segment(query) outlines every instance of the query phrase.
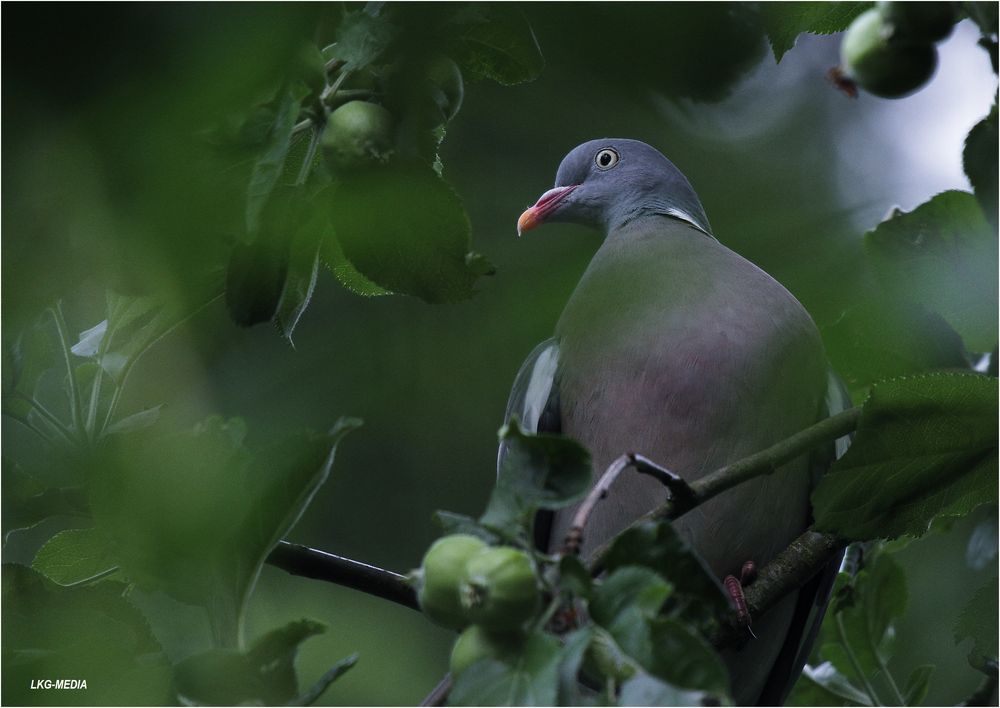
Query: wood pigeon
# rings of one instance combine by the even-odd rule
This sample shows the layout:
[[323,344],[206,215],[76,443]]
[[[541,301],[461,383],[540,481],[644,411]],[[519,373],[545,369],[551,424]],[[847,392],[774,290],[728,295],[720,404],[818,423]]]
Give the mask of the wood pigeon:
[[[612,461],[628,451],[643,455],[689,481],[767,447],[850,405],[845,391],[830,371],[817,327],[801,304],[772,277],[716,240],[696,192],[682,173],[656,149],[637,140],[608,138],[586,142],[573,149],[559,165],[554,188],[544,193],[518,220],[518,234],[547,222],[571,222],[603,230],[605,237],[561,315],[553,338],[535,347],[517,375],[506,413],[532,432],[559,432],[580,442],[592,453],[595,480]],[[673,524],[720,578],[739,574],[746,560],[763,566],[805,530],[810,522],[810,491],[835,451],[798,458],[773,474],[742,484],[683,516]],[[724,655],[730,674],[737,704],[782,703],[804,663],[826,603],[832,574],[828,573],[753,621],[756,637],[741,650]],[[650,477],[633,473],[621,478],[591,516],[581,549],[584,556],[666,499],[666,488]],[[562,544],[574,509],[557,512],[546,544],[552,551]]]

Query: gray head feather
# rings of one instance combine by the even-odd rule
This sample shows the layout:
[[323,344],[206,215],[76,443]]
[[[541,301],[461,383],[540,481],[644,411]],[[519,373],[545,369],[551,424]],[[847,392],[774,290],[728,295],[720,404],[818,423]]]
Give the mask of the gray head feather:
[[676,166],[656,149],[640,141],[630,139],[606,138],[586,142],[576,147],[563,159],[556,176],[556,187],[578,185],[545,220],[578,223],[609,231],[620,227],[638,217],[656,214],[672,217],[685,221],[711,236],[711,228],[699,199],[689,182]]

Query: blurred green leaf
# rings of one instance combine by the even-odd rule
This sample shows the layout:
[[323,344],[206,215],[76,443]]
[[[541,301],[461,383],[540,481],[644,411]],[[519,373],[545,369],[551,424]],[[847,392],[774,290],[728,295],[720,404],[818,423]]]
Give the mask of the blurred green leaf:
[[641,672],[623,684],[618,700],[618,705],[623,706],[700,706],[707,705],[706,701],[711,701],[711,697],[700,691],[692,691],[684,690],[648,674]]
[[607,571],[630,565],[640,565],[654,570],[673,586],[673,593],[668,600],[665,610],[672,615],[682,613],[685,619],[694,623],[704,632],[713,626],[717,617],[723,616],[730,611],[727,595],[714,574],[679,535],[670,523],[665,521],[645,521],[628,529],[617,537],[604,558]]
[[857,391],[878,380],[935,369],[954,368],[969,369],[968,356],[960,336],[937,314],[928,312],[922,306],[907,302],[870,301],[848,310],[833,324],[823,329],[823,338],[832,366],[844,379],[852,391]]
[[[11,564],[3,564],[3,608],[2,643],[3,649],[2,702],[7,705],[166,705],[171,703],[170,666],[140,612],[123,597],[125,585],[111,580],[86,587],[62,588],[31,569]],[[31,679],[66,678],[87,680],[87,690],[30,690]]]
[[515,420],[500,430],[501,445],[506,449],[497,482],[480,523],[514,538],[524,537],[537,509],[558,509],[578,501],[585,495],[590,484],[591,470],[589,453],[580,445],[568,438],[550,434],[528,435]]
[[[888,672],[887,663],[892,651],[892,642],[895,636],[894,624],[905,612],[908,599],[905,577],[902,568],[885,552],[876,554],[854,577],[844,571],[838,575],[833,592],[833,598],[819,635],[820,656],[834,667],[837,673],[867,696],[874,677]],[[836,674],[827,673],[824,688],[846,697],[853,702],[862,702],[847,687]]]
[[935,666],[931,665],[922,665],[915,668],[911,673],[903,687],[903,695],[905,705],[910,706],[920,705],[926,696],[929,689],[931,676],[933,675]]
[[484,527],[475,519],[471,517],[442,510],[438,510],[432,516],[432,521],[443,531],[443,535],[464,534],[475,536],[493,545],[500,540],[497,534]]
[[352,71],[364,68],[379,58],[390,45],[399,30],[380,13],[371,13],[363,11],[346,12],[337,30],[336,37],[336,46],[333,52],[336,57],[346,63],[345,69]]
[[987,117],[972,128],[966,139],[963,154],[964,168],[984,214],[995,230],[997,226],[998,200],[998,178],[996,166],[1000,160],[998,156],[998,122],[997,103],[995,102]]
[[269,550],[295,523],[329,473],[338,441],[360,422],[345,418],[327,435],[299,434],[251,455],[243,445],[243,423],[212,418],[184,433],[157,436],[145,431],[109,439],[92,469],[91,503],[96,522],[114,541],[114,556],[129,578],[148,588],[162,590],[181,601],[206,607],[217,624],[217,642],[232,643],[248,595]]
[[[322,624],[308,620],[301,620],[267,633],[255,642],[248,651],[214,650],[189,657],[178,664],[175,670],[175,683],[179,699],[187,705],[305,705],[319,697],[314,688],[307,692],[308,701],[300,702],[299,686],[294,664],[300,643],[326,630]],[[320,692],[357,662],[355,655],[341,661],[324,678]]]
[[997,501],[997,379],[974,374],[937,373],[896,379],[875,384],[864,406],[854,441],[847,453],[834,464],[812,495],[816,528],[854,541],[880,537],[893,538],[903,534],[921,536],[938,516],[963,516],[982,504]]
[[479,79],[486,78],[508,86],[534,80],[542,73],[545,63],[532,29],[517,6],[505,3],[470,3],[462,6],[454,15],[452,20],[456,27],[453,36],[455,58],[466,75]]
[[702,690],[721,698],[727,696],[730,685],[729,673],[719,656],[705,638],[686,624],[676,619],[661,617],[651,621],[651,638],[653,650],[652,662],[649,667],[652,673],[682,688]]
[[357,663],[359,656],[356,654],[352,654],[337,662],[306,690],[300,694],[297,698],[290,702],[290,705],[301,706],[312,705],[322,694],[326,688]]
[[295,328],[310,302],[317,280],[322,244],[329,231],[329,225],[324,213],[314,213],[310,219],[298,229],[292,242],[288,267],[284,285],[275,315],[275,321],[281,334],[291,343]]
[[994,578],[979,589],[963,608],[953,631],[955,644],[959,644],[972,637],[972,646],[968,656],[970,665],[977,669],[985,666],[988,659],[996,660],[998,651],[998,640],[997,636],[998,614],[997,598],[1000,591],[998,580]]
[[871,2],[783,2],[779,3],[761,3],[760,10],[764,24],[776,61],[780,62],[786,52],[792,48],[799,34],[806,32],[814,34],[830,34],[846,30],[855,17],[873,5]]
[[135,413],[120,419],[106,428],[105,433],[109,435],[127,433],[137,431],[155,424],[159,420],[162,404],[157,406]]
[[528,636],[522,651],[507,663],[489,659],[482,660],[469,667],[457,677],[448,699],[449,705],[464,706],[551,706],[556,704],[559,669],[563,654],[563,647],[556,638],[543,633],[535,632]]
[[567,706],[583,705],[582,698],[578,676],[583,663],[585,654],[592,640],[593,632],[591,627],[587,626],[576,630],[566,636],[562,651],[562,656],[558,671],[559,680],[558,685],[558,697],[556,705]]
[[558,574],[560,583],[563,588],[570,591],[577,597],[589,600],[593,589],[593,580],[590,572],[578,556],[570,555],[564,555],[559,559]]
[[68,585],[94,577],[107,571],[116,565],[112,555],[110,539],[98,529],[93,528],[63,530],[54,536],[38,551],[32,563],[32,568],[60,585]]
[[460,200],[453,190],[428,167],[414,166],[390,166],[382,168],[371,168],[356,174],[333,193],[330,206],[333,226],[343,254],[361,274],[382,288],[415,296],[432,303],[461,301],[474,295],[473,285],[479,274],[465,262],[470,245],[470,224]]
[[261,214],[282,173],[304,92],[301,88],[290,86],[285,89],[277,108],[275,119],[269,134],[267,142],[255,164],[247,189],[247,198],[245,216],[247,234],[252,236],[258,232]]
[[246,327],[271,320],[276,314],[286,282],[289,256],[287,243],[280,238],[268,235],[253,243],[236,243],[228,266],[225,292],[227,308],[233,321],[238,325]]
[[655,572],[648,568],[640,566],[625,566],[616,569],[598,584],[589,606],[590,613],[595,622],[610,630],[617,621],[624,616],[631,615],[643,620],[655,618],[671,591],[670,585]]
[[[4,362],[4,369],[8,369],[4,374],[4,393],[8,394],[14,391],[30,394],[34,389],[38,379],[43,371],[56,364],[57,345],[55,338],[55,326],[50,315],[47,313],[38,317],[23,330],[18,335],[12,346],[3,343],[8,355]],[[10,403],[5,395],[4,402],[5,407]]]
[[847,677],[837,671],[831,662],[827,661],[815,667],[807,665],[803,668],[803,672],[786,701],[786,705],[795,706],[873,706],[870,698],[864,692],[853,685]]
[[942,316],[964,339],[971,351],[989,351],[996,345],[998,332],[998,307],[996,293],[998,253],[997,238],[972,194],[947,190],[908,213],[898,213],[865,235],[865,248],[874,265],[883,289],[896,300],[911,300]]

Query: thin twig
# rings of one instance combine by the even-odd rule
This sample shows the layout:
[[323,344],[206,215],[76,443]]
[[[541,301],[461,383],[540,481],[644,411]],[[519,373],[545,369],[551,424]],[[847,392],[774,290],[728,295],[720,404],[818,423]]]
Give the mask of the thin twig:
[[861,411],[861,407],[854,407],[821,421],[762,451],[726,466],[691,483],[698,505],[709,499],[747,480],[772,473],[791,460],[823,443],[839,438],[855,430]]
[[[634,522],[633,527],[650,520],[676,520],[692,509],[739,484],[754,478],[771,474],[784,464],[822,444],[835,440],[855,430],[861,413],[861,407],[855,407],[819,422],[764,450],[712,472],[690,483],[690,495],[673,495],[659,506]],[[599,572],[603,566],[603,559],[613,542],[612,538],[593,552],[591,566],[593,572]]]
[[405,576],[354,560],[301,545],[281,541],[267,558],[267,563],[292,574],[333,583],[361,591],[419,611],[416,593],[408,583]]
[[646,457],[629,452],[619,457],[612,462],[578,508],[564,542],[562,551],[563,555],[578,555],[583,542],[583,535],[590,516],[599,501],[606,497],[615,481],[624,470],[633,467],[637,472],[651,476],[661,482],[670,490],[671,498],[682,503],[692,497],[692,489],[680,476],[654,463]]
[[563,545],[562,554],[567,555],[578,555],[582,543],[584,530],[591,514],[599,501],[606,497],[612,485],[620,474],[632,464],[631,454],[625,454],[616,459],[611,463],[576,511]]
[[[834,560],[846,545],[846,541],[830,534],[816,532],[810,529],[801,535],[759,571],[754,582],[743,590],[748,612],[752,616],[763,614],[790,593],[801,587]],[[738,645],[745,641],[745,633],[734,616],[732,622],[722,627],[709,639],[717,648]]]

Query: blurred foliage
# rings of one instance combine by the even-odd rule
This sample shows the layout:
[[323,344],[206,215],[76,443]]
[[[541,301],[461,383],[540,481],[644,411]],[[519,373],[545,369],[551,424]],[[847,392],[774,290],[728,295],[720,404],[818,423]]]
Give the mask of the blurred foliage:
[[[842,573],[815,658],[792,698],[800,703],[961,702],[996,661],[995,381],[968,371],[996,346],[996,107],[968,134],[963,159],[973,192],[946,191],[875,226],[867,214],[888,208],[895,173],[874,144],[869,155],[843,154],[842,137],[880,116],[864,99],[848,106],[821,78],[837,50],[799,35],[842,31],[867,3],[700,4],[343,4],[8,6],[5,82],[3,258],[3,702],[8,704],[289,703],[395,704],[416,702],[441,677],[453,636],[398,607],[261,567],[269,548],[284,534],[388,567],[412,568],[434,534],[429,514],[443,507],[445,527],[528,548],[533,510],[569,504],[581,494],[586,451],[508,429],[507,443],[520,449],[493,494],[496,428],[518,362],[550,329],[597,242],[570,228],[514,245],[518,208],[544,190],[565,151],[600,134],[631,134],[663,148],[696,185],[720,239],[764,267],[794,292],[821,327],[833,363],[859,401],[871,389],[856,447],[839,463],[851,486],[817,491],[817,508],[844,512],[838,531],[857,537],[919,535],[944,515],[909,547],[876,548],[856,573]],[[614,676],[622,704],[662,704],[719,700],[729,688],[701,635],[725,608],[716,583],[666,524],[648,524],[619,537],[603,582],[567,560],[544,582],[591,605],[596,620],[557,642],[537,626],[514,664],[486,660],[456,684],[453,702],[586,703],[597,698],[575,675]],[[333,114],[353,100],[388,111],[387,133],[365,141],[325,132]],[[903,499],[878,484],[898,463],[907,472],[895,481],[921,512],[887,519],[855,512],[859,499],[895,508]],[[996,71],[996,4],[961,3],[961,14],[971,18]],[[859,162],[874,203],[861,206],[844,195],[837,171]],[[28,678],[87,678],[87,691],[31,691]],[[354,418],[322,435],[344,412],[365,416],[328,479],[334,449]],[[727,112],[742,121],[738,130],[719,122]]]

